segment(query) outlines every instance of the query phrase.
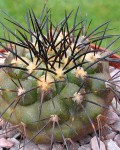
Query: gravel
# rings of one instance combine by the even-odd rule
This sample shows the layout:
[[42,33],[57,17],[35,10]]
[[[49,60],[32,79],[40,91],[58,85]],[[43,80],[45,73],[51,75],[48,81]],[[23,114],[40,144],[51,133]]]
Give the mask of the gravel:
[[120,147],[118,147],[117,143],[114,141],[110,139],[111,140],[107,140],[103,143],[105,143],[106,147],[107,150],[120,150]]
[[14,144],[10,149],[11,150],[18,150],[20,145],[20,142],[14,138],[10,138],[10,140],[8,137],[8,140],[12,141]]

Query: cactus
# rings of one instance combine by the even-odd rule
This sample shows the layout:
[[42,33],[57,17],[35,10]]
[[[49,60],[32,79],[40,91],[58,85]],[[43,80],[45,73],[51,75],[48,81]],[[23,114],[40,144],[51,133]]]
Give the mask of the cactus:
[[[0,88],[1,92],[0,97],[0,112],[2,118],[18,127],[21,132],[25,133],[25,135],[30,141],[32,140],[37,143],[51,143],[51,149],[54,142],[64,142],[67,149],[67,139],[77,140],[79,138],[93,131],[94,131],[97,137],[96,129],[98,128],[97,123],[97,116],[101,114],[104,115],[115,95],[115,84],[112,79],[109,72],[109,62],[114,60],[109,58],[115,53],[119,51],[118,49],[110,53],[102,52],[99,48],[102,42],[106,39],[115,37],[115,35],[110,35],[106,34],[109,29],[108,26],[109,22],[106,22],[88,33],[88,28],[84,19],[79,22],[76,22],[78,9],[75,14],[73,26],[70,28],[68,23],[72,14],[72,12],[65,14],[65,18],[55,26],[51,19],[49,10],[45,11],[45,6],[42,11],[40,19],[37,19],[33,11],[28,11],[26,18],[28,27],[23,26],[11,17],[6,18],[7,21],[15,26],[16,32],[9,29],[5,24],[1,23],[6,31],[8,31],[7,35],[0,39],[1,40],[0,44],[7,53],[4,64],[0,64]],[[107,49],[119,39],[119,35],[118,37],[105,48]],[[91,46],[91,43],[95,43],[94,50]],[[15,40],[12,40],[11,36],[15,37]]]

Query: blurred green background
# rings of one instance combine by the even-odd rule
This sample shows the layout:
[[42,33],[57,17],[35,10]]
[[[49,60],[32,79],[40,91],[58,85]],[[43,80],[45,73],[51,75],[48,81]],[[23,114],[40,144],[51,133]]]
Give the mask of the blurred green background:
[[[66,9],[68,13],[69,12],[73,9],[76,10],[78,6],[81,8],[81,13],[82,11],[83,16],[87,15],[90,21],[91,18],[93,20],[92,23],[91,27],[93,28],[103,23],[108,20],[111,20],[110,27],[115,28],[117,28],[113,31],[111,31],[111,33],[120,34],[120,0],[23,0],[25,1],[19,0],[0,0],[0,9],[3,10],[11,16],[12,16],[22,24],[24,25],[25,21],[24,22],[26,11],[31,8],[32,8],[37,16],[39,17],[42,8],[45,3],[47,4],[48,8],[51,8],[52,16],[52,20],[56,21],[60,21],[64,16],[65,12]],[[4,19],[5,15],[3,15],[2,10],[0,16],[2,22]],[[4,35],[3,34],[3,29],[1,25],[0,27],[0,36]],[[8,26],[14,30],[13,26],[7,22]],[[79,19],[80,17],[80,12],[78,17]],[[71,25],[72,21],[72,19],[70,23]]]

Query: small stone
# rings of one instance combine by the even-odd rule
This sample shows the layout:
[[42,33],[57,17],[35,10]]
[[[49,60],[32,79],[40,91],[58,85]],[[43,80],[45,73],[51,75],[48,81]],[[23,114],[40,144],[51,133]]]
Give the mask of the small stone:
[[3,64],[4,64],[5,59],[3,58],[1,59],[0,57],[0,65]]
[[102,134],[105,138],[107,136],[105,135],[112,133],[113,132],[111,127],[109,125],[105,124],[103,127],[102,132],[103,130]]
[[12,137],[16,139],[20,137],[21,135],[19,131],[18,133],[17,133]]
[[104,142],[106,146],[107,150],[120,150],[120,149],[115,141],[114,141],[110,139],[111,140],[108,140],[104,141]]
[[111,133],[106,135],[105,139],[107,140],[114,139],[117,133],[115,132],[111,132]]
[[92,136],[88,135],[82,139],[79,140],[80,145],[84,145],[89,143],[91,139],[91,137]]
[[3,130],[0,130],[0,138],[5,138],[7,136],[5,135]]
[[10,148],[15,144],[13,142],[8,140],[4,138],[1,138],[0,141],[0,147],[6,148]]
[[78,150],[79,146],[80,147],[78,143],[76,142],[71,142],[73,143],[68,144],[68,149],[73,150]]
[[110,66],[109,69],[109,70],[112,76],[114,69],[115,71],[115,68]]
[[52,150],[64,150],[64,147],[60,144],[53,144],[53,146]]
[[85,144],[87,145],[82,145],[82,146],[77,149],[79,150],[91,150],[90,145],[91,144]]
[[19,131],[15,129],[7,129],[5,130],[0,130],[0,137],[4,137],[11,138]]
[[20,142],[14,138],[9,139],[11,138],[8,139],[8,140],[13,142],[14,144],[14,146],[9,149],[11,150],[18,150],[20,146]]
[[22,147],[20,150],[39,150],[38,146],[32,142],[30,142],[28,143],[27,144],[28,140],[26,140],[25,143],[27,143],[25,146],[24,148],[23,146],[23,142],[21,145],[20,143],[20,147]]
[[108,111],[106,115],[105,116],[105,122],[108,124],[112,124],[120,120],[118,115],[114,112],[112,111]]
[[117,101],[116,103],[115,97],[112,101],[112,105],[113,109],[117,112],[118,115],[120,115],[120,105]]
[[120,122],[115,122],[115,123],[110,126],[116,131],[119,131],[120,133]]
[[114,140],[118,145],[120,148],[120,134],[117,134],[114,139]]
[[38,148],[41,150],[49,150],[50,148],[50,144],[38,144]]
[[4,132],[7,138],[11,138],[17,134],[18,132],[18,130],[13,128],[14,129],[10,128],[7,128],[9,129],[4,130]]
[[[98,139],[99,141],[99,145],[96,137],[93,137],[90,142],[91,149],[94,150],[106,150],[105,145],[103,142]],[[99,146],[100,143],[100,148]]]

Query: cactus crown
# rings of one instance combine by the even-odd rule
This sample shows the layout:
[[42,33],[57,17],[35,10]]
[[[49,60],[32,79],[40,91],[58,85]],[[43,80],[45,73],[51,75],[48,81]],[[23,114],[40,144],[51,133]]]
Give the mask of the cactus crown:
[[[1,42],[0,45],[9,53],[4,63],[0,65],[1,69],[0,78],[2,81],[0,85],[1,89],[1,96],[0,100],[1,104],[5,106],[5,109],[1,107],[1,117],[2,117],[14,124],[19,124],[22,122],[26,127],[27,137],[36,142],[45,143],[51,143],[51,149],[54,142],[59,142],[63,141],[67,149],[68,149],[66,141],[67,138],[74,140],[87,133],[86,129],[93,130],[96,134],[94,123],[98,114],[103,113],[114,96],[114,88],[115,84],[109,74],[109,63],[110,59],[108,59],[112,54],[117,52],[118,49],[110,53],[104,53],[99,50],[99,48],[103,40],[115,37],[115,35],[110,35],[106,34],[109,29],[108,26],[109,22],[106,22],[93,30],[92,32],[88,33],[89,25],[86,27],[86,19],[84,19],[79,22],[75,21],[77,20],[78,8],[75,14],[73,26],[69,29],[68,21],[72,13],[66,14],[64,19],[60,23],[56,25],[52,22],[49,9],[46,12],[44,7],[41,14],[40,19],[37,19],[33,11],[28,11],[27,18],[26,18],[28,27],[26,28],[19,23],[14,19],[10,17],[6,19],[9,22],[16,26],[16,32],[11,31],[7,26],[2,23],[3,27],[8,31],[8,37],[0,38]],[[119,35],[118,37],[105,48],[107,49],[119,39]],[[11,40],[10,35],[15,37],[16,41]],[[91,46],[91,43],[95,43],[94,50]]]

